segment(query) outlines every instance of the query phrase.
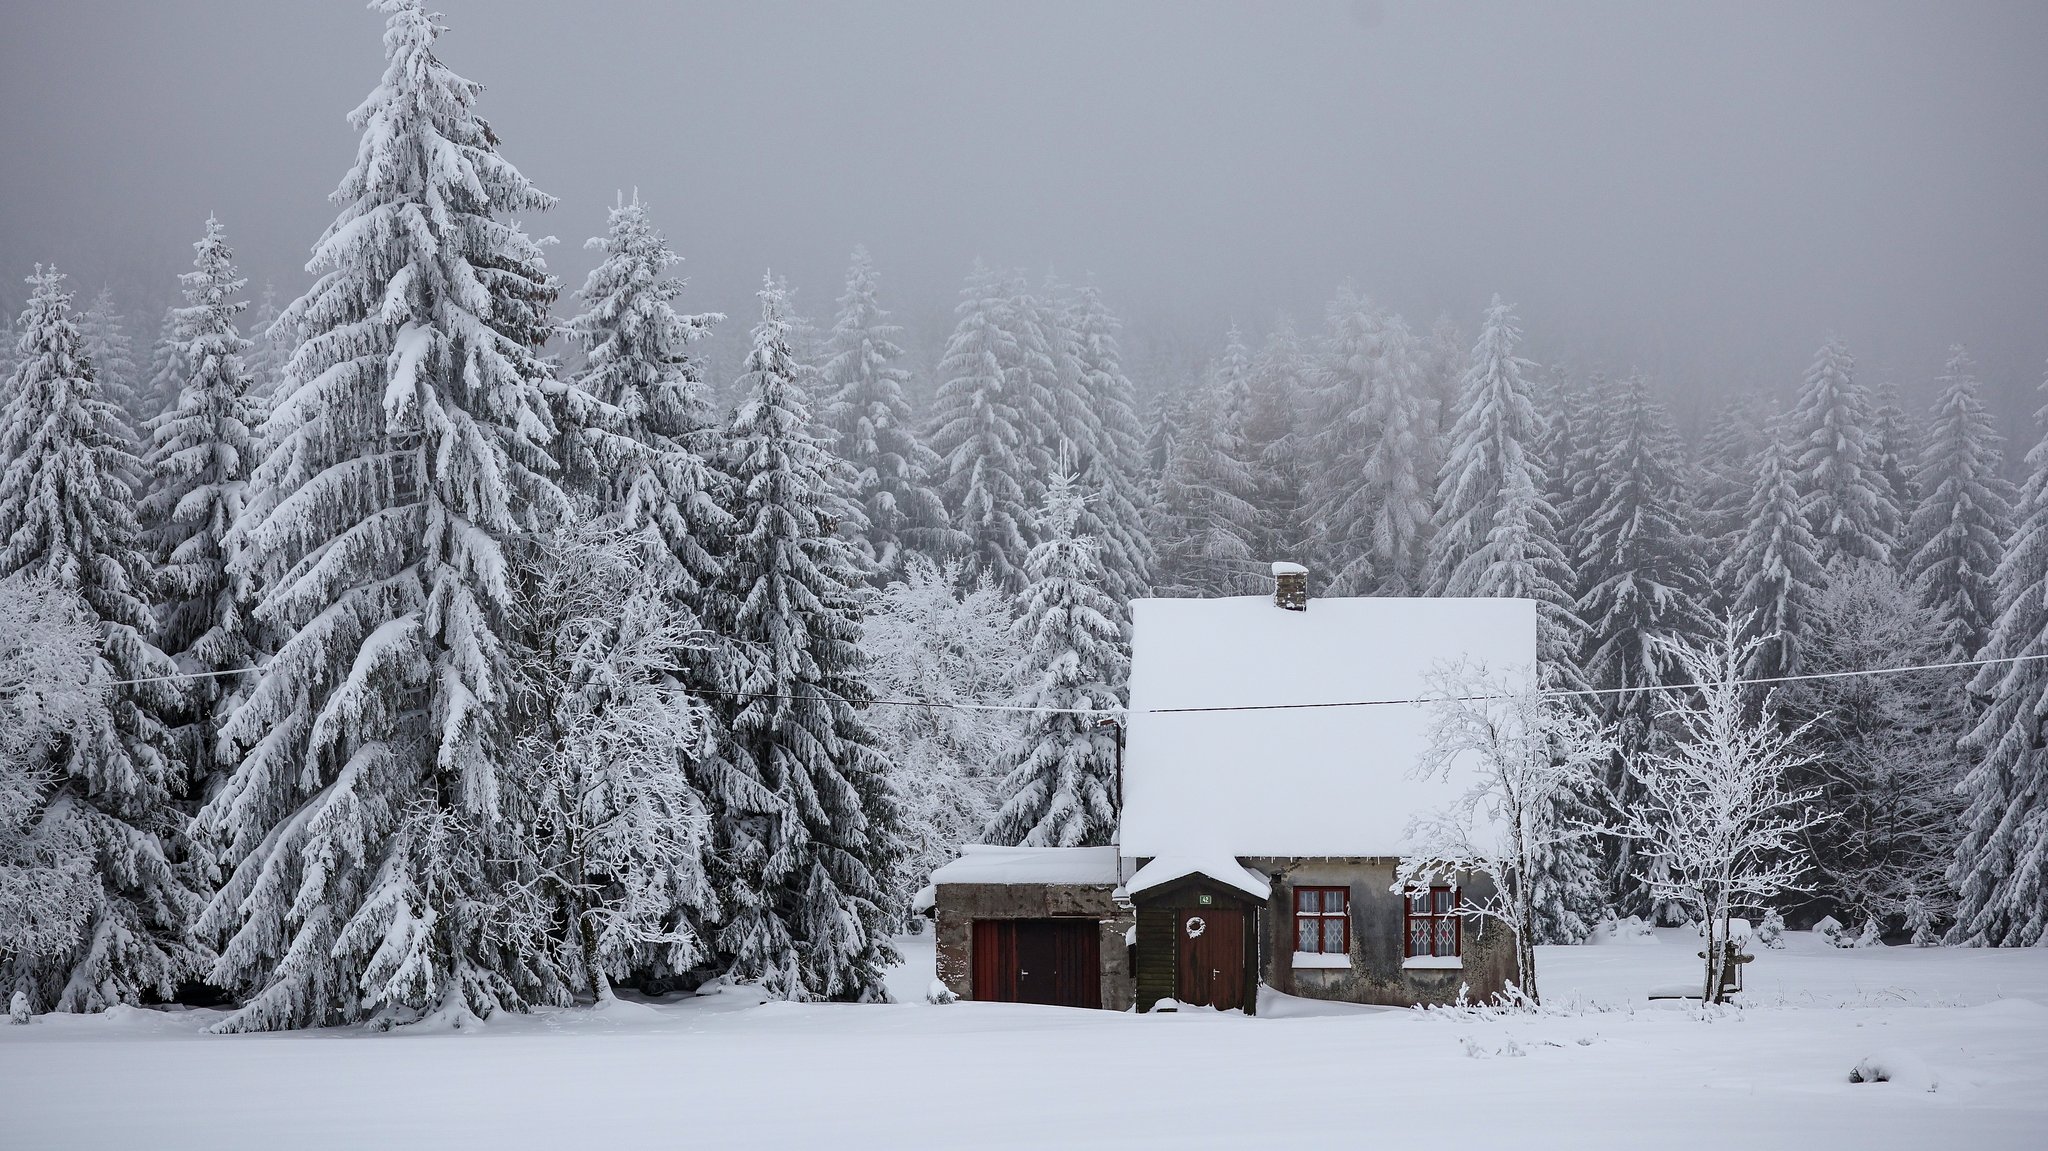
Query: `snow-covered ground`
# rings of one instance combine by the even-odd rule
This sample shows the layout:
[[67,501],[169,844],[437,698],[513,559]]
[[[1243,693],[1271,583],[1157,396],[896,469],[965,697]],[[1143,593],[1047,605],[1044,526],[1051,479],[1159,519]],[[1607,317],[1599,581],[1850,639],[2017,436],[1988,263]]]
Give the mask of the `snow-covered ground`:
[[[1704,1020],[1696,1009],[1650,1005],[1644,992],[1694,975],[1694,940],[1667,930],[1652,944],[1543,949],[1547,1014],[1513,1018],[1334,1006],[1271,997],[1261,1018],[1205,1012],[1146,1016],[994,1004],[925,1005],[931,937],[906,939],[909,960],[891,987],[906,1003],[884,1006],[763,1004],[746,992],[500,1019],[478,1033],[372,1035],[356,1030],[222,1038],[197,1034],[215,1013],[120,1010],[96,1017],[40,1017],[27,1027],[0,1026],[0,1148],[794,1147],[1211,1147],[1487,1145],[1505,1147],[1980,1148],[2048,1145],[2048,950],[1833,949],[1803,932],[1749,966],[1749,1007]],[[1890,1070],[1891,1082],[1850,1083],[1850,1070],[1869,1060]]]

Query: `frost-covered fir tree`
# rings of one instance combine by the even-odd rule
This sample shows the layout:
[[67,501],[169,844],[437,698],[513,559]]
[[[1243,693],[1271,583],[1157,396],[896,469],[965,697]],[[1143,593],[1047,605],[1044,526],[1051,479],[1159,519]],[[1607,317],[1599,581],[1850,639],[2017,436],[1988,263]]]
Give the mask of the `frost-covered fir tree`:
[[1582,561],[1591,544],[1590,531],[1593,515],[1604,493],[1600,463],[1608,428],[1599,418],[1602,402],[1611,391],[1603,376],[1583,380],[1555,367],[1545,383],[1543,408],[1548,412],[1540,452],[1545,462],[1545,496],[1560,517],[1560,542],[1575,577],[1570,589],[1576,601],[1582,599],[1598,579]]
[[254,306],[250,309],[245,334],[250,346],[244,357],[251,381],[252,395],[265,400],[274,393],[291,349],[290,335],[276,324],[282,309],[275,284],[266,282]]
[[1175,442],[1158,481],[1150,532],[1157,555],[1155,585],[1159,595],[1178,596],[1248,594],[1262,590],[1266,582],[1257,558],[1259,477],[1240,430],[1250,359],[1233,327],[1223,359],[1216,366],[1211,380],[1187,399]]
[[1045,710],[1029,713],[1005,762],[1009,770],[1001,788],[1005,800],[987,828],[989,842],[1027,846],[1090,846],[1108,843],[1117,819],[1115,725],[1107,723],[1121,706],[1119,691],[1130,665],[1115,602],[1099,587],[1095,540],[1074,534],[1085,496],[1071,476],[1056,472],[1040,512],[1042,540],[1029,557],[1030,583],[1023,594],[1016,636],[1025,653],[1014,677],[1016,702]]
[[[1719,408],[1698,447],[1696,458],[1701,479],[1697,499],[1702,534],[1710,541],[1716,565],[1724,563],[1751,522],[1750,507],[1758,482],[1752,463],[1778,435],[1779,418],[1773,396],[1759,389],[1733,396]],[[1721,584],[1715,588],[1715,608],[1728,609],[1733,589]]]
[[1254,546],[1258,555],[1269,560],[1309,555],[1304,515],[1309,475],[1308,438],[1296,424],[1303,413],[1308,392],[1305,380],[1308,365],[1292,322],[1282,315],[1252,361],[1249,378],[1250,399],[1244,426],[1246,450],[1259,466],[1260,494],[1257,504],[1262,525]]
[[835,534],[827,517],[844,508],[832,495],[845,468],[813,434],[808,404],[792,354],[782,292],[770,278],[761,290],[762,311],[741,383],[742,399],[731,428],[729,469],[736,481],[736,544],[725,579],[734,603],[733,638],[738,648],[725,755],[756,792],[752,810],[716,829],[715,849],[733,870],[719,948],[738,977],[760,981],[775,995],[801,999],[884,999],[883,971],[895,956],[886,939],[902,910],[901,894],[886,887],[902,848],[898,816],[888,789],[889,761],[856,705],[868,696],[858,614],[862,571],[851,543]]
[[[15,994],[19,980],[77,948],[100,886],[90,828],[53,784],[67,756],[89,752],[96,738],[111,730],[109,667],[99,656],[99,628],[78,596],[41,577],[17,574],[0,581],[0,730],[8,734],[0,743],[0,980],[0,988]],[[23,993],[22,1012],[35,1008]]]
[[223,941],[211,979],[243,997],[220,1030],[278,1029],[368,1018],[381,1025],[435,1019],[457,1026],[567,994],[548,957],[551,919],[536,895],[539,862],[525,826],[535,808],[534,781],[520,777],[509,713],[515,688],[513,592],[520,541],[564,518],[567,502],[548,476],[552,433],[540,354],[556,284],[513,216],[552,205],[497,150],[497,134],[475,113],[480,86],[450,72],[433,53],[441,28],[416,0],[381,0],[387,66],[382,80],[350,117],[361,136],[356,160],[333,195],[342,211],[313,249],[314,286],[281,317],[300,336],[270,418],[234,568],[258,586],[257,620],[279,637],[276,650],[226,723],[223,740],[240,762],[201,817],[234,869],[201,920],[205,936]]
[[172,994],[177,984],[198,974],[205,957],[186,940],[198,899],[171,860],[188,824],[176,805],[185,771],[161,717],[176,702],[175,665],[149,640],[151,567],[140,541],[124,476],[137,472],[115,405],[102,398],[58,272],[38,268],[21,322],[15,373],[6,381],[0,434],[0,578],[24,573],[77,596],[98,634],[96,679],[118,684],[102,721],[60,746],[41,768],[47,774],[38,817],[57,834],[80,834],[94,847],[96,876],[77,941],[58,952],[11,958],[6,986],[23,990],[37,1010],[88,1011]]
[[[1958,827],[1959,738],[1964,730],[1964,676],[1952,669],[1877,676],[1850,675],[1788,684],[1781,695],[1790,714],[1810,720],[1810,745],[1820,753],[1792,784],[1818,791],[1817,809],[1832,817],[1803,834],[1816,870],[1810,889],[1842,922],[1904,925],[1917,900],[1925,912],[1946,918],[1949,906],[1942,874],[1953,859]],[[1862,561],[1836,566],[1800,624],[1805,672],[1822,673],[1917,666],[1940,661],[1944,640],[1899,574],[1887,564]]]
[[[2017,525],[1996,571],[1999,614],[1979,658],[2014,661],[1981,667],[1970,685],[1970,693],[1986,702],[1962,748],[1970,763],[1959,786],[1965,801],[1962,838],[1948,878],[1957,895],[1956,923],[1950,937],[1960,943],[1988,946],[2033,946],[2048,938],[2048,749],[2043,746],[2040,715],[2048,705],[2048,438],[2027,453],[2029,473],[2016,510]],[[2037,423],[2048,426],[2048,407],[2037,414]]]
[[725,507],[732,481],[721,469],[722,431],[714,426],[699,366],[686,350],[724,316],[678,314],[671,305],[684,285],[670,271],[680,262],[637,195],[610,210],[606,236],[590,239],[585,246],[604,254],[577,294],[585,309],[565,324],[566,332],[584,356],[566,399],[563,457],[569,482],[592,491],[599,508],[626,528],[655,531],[680,564],[683,596],[702,607],[715,590],[732,521]]
[[[1675,682],[1678,644],[1703,634],[1708,626],[1703,607],[1707,581],[1697,539],[1690,529],[1681,487],[1677,441],[1662,407],[1652,400],[1642,378],[1633,376],[1612,391],[1610,405],[1600,415],[1609,430],[1583,499],[1586,515],[1577,562],[1586,590],[1576,606],[1586,626],[1584,669],[1593,688],[1637,688]],[[1597,714],[1614,731],[1619,753],[1606,781],[1610,801],[1625,812],[1637,794],[1631,767],[1653,745],[1657,692],[1637,691],[1598,697]],[[1628,841],[1610,842],[1613,878],[1622,886],[1622,897],[1641,906],[1647,877],[1637,874]]]
[[1427,587],[1435,594],[1444,594],[1456,584],[1473,584],[1478,573],[1472,559],[1488,535],[1510,476],[1518,474],[1541,476],[1541,463],[1532,452],[1543,431],[1543,422],[1532,404],[1527,375],[1535,366],[1515,353],[1522,334],[1511,308],[1496,295],[1486,312],[1478,341],[1459,387],[1455,419],[1437,482],[1436,519],[1430,543]]
[[1914,471],[1916,432],[1903,406],[1898,385],[1888,381],[1876,387],[1873,398],[1872,435],[1874,448],[1873,469],[1882,479],[1893,500],[1885,507],[1886,519],[1882,525],[1894,544],[1891,564],[1902,570],[1912,555],[1909,526],[1916,511],[1920,493]]
[[1938,619],[1947,660],[1972,659],[1985,644],[1998,613],[1996,573],[2012,528],[2016,490],[2003,474],[2002,443],[1980,398],[1968,356],[1959,345],[1953,349],[1919,459],[1915,482],[1920,494],[1910,525],[1911,556],[1905,569],[1922,605]]
[[0,312],[0,379],[11,378],[17,363],[17,353],[18,333],[15,327],[15,316],[10,312]]
[[1821,348],[1806,376],[1789,420],[1804,511],[1817,545],[1817,558],[1825,568],[1839,559],[1889,561],[1895,538],[1886,529],[1898,522],[1898,498],[1878,469],[1879,451],[1868,394],[1853,380],[1854,361],[1840,340],[1831,340]]
[[903,573],[908,550],[938,556],[957,549],[960,540],[932,483],[941,466],[940,458],[920,439],[904,388],[910,374],[898,365],[905,353],[895,342],[902,329],[889,322],[876,297],[876,278],[866,248],[856,248],[820,373],[824,424],[837,435],[833,451],[854,468],[854,499],[862,508],[868,525],[856,543],[867,552],[878,574],[892,577]]
[[78,324],[86,353],[92,362],[102,397],[117,407],[122,429],[137,445],[147,438],[142,431],[157,411],[149,392],[148,383],[135,359],[134,346],[110,288],[102,288],[79,319]]
[[1570,570],[1560,544],[1556,512],[1544,497],[1547,479],[1539,449],[1545,426],[1533,403],[1527,375],[1534,365],[1514,354],[1521,334],[1511,308],[1495,296],[1462,381],[1456,421],[1438,479],[1435,528],[1430,543],[1429,590],[1438,595],[1534,598],[1542,615],[1538,659],[1547,682],[1576,683],[1574,643],[1580,625],[1573,611]]
[[1026,385],[1015,366],[1022,357],[1012,328],[1011,307],[1001,275],[977,262],[955,312],[956,324],[938,368],[939,383],[928,441],[941,460],[939,487],[958,530],[966,535],[968,554],[976,571],[986,572],[1001,586],[1014,590],[1024,584],[1024,563],[1031,544],[1031,475],[1027,454],[1033,433],[1018,394]]
[[1715,575],[1714,583],[1729,600],[1732,617],[1745,623],[1744,639],[1756,638],[1752,653],[1756,662],[1744,671],[1748,676],[1770,678],[1800,671],[1806,614],[1825,576],[1815,555],[1816,545],[1802,514],[1793,462],[1784,442],[1774,437],[1748,462],[1756,480],[1745,511],[1745,524]]
[[1097,540],[1101,586],[1120,605],[1149,591],[1154,552],[1144,524],[1142,482],[1143,437],[1133,385],[1124,372],[1116,336],[1121,324],[1103,303],[1099,289],[1088,284],[1077,291],[1070,342],[1073,374],[1083,416],[1066,422],[1086,427],[1090,444],[1062,432],[1062,439],[1081,453],[1071,461],[1078,482],[1094,495],[1081,510],[1074,531]]
[[520,665],[543,717],[529,727],[521,749],[540,791],[533,823],[541,854],[543,889],[562,927],[558,960],[571,985],[602,1002],[612,998],[612,982],[629,977],[669,984],[707,959],[720,908],[711,877],[711,808],[694,782],[690,765],[711,755],[711,709],[674,674],[696,658],[703,626],[686,601],[687,575],[658,535],[597,517],[546,537],[547,553],[525,601],[525,621],[536,648]]
[[145,444],[158,420],[174,403],[194,368],[184,360],[184,349],[178,333],[179,327],[178,307],[174,305],[166,308],[161,319],[157,338],[152,346],[147,377],[137,388],[136,408],[148,414],[137,419],[136,425]]
[[1310,530],[1332,574],[1333,588],[1343,594],[1409,595],[1422,591],[1435,476],[1428,466],[1426,411],[1412,335],[1398,317],[1383,315],[1346,285],[1329,307],[1330,334],[1314,379],[1321,427],[1317,433]]
[[155,423],[148,463],[154,484],[141,512],[160,566],[156,640],[193,679],[182,685],[180,745],[197,787],[233,766],[218,759],[217,739],[236,680],[220,674],[253,667],[257,653],[245,582],[228,573],[230,531],[242,511],[249,474],[256,462],[251,431],[262,423],[262,409],[242,357],[250,345],[237,331],[235,316],[248,305],[237,297],[245,282],[235,271],[223,226],[210,217],[204,237],[196,243],[195,271],[182,275],[187,306],[176,311],[180,361],[193,371],[173,403]]
[[995,808],[999,763],[1013,746],[1021,717],[1013,712],[947,705],[975,705],[1002,698],[1011,690],[1010,673],[1018,659],[1012,619],[1012,599],[985,578],[964,586],[957,559],[942,566],[923,555],[911,554],[901,579],[884,588],[864,623],[864,647],[870,658],[869,683],[878,698],[934,702],[934,707],[882,706],[871,712],[871,720],[894,762],[893,787],[902,814],[906,846],[895,883],[898,890],[914,890],[925,884],[933,870],[956,857],[961,844],[977,842]]

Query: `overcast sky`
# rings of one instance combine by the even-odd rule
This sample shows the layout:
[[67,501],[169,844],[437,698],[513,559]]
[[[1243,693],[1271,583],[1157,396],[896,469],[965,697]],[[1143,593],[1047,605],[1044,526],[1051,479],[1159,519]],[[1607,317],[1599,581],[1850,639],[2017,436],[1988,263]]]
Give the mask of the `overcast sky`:
[[[851,245],[872,248],[889,298],[916,328],[939,327],[973,258],[1095,277],[1144,343],[1218,344],[1230,318],[1260,330],[1283,308],[1310,324],[1344,277],[1423,325],[1445,311],[1467,327],[1493,291],[1521,304],[1536,356],[1656,372],[1677,397],[1796,377],[1829,333],[1849,339],[1868,380],[1923,384],[1955,341],[1968,342],[2015,412],[2030,404],[2048,347],[2048,5],[2025,3],[1188,3],[677,3],[672,0],[445,0],[444,61],[487,87],[483,103],[509,157],[562,205],[528,225],[563,239],[550,261],[573,287],[590,264],[582,248],[617,189],[640,188],[687,259],[688,307],[744,314],[764,266],[789,276],[806,310],[828,311]],[[57,260],[86,292],[109,281],[133,308],[163,302],[209,210],[226,221],[246,271],[293,293],[355,143],[344,118],[379,78],[381,17],[350,0],[0,0],[0,303],[18,307],[32,262]]]

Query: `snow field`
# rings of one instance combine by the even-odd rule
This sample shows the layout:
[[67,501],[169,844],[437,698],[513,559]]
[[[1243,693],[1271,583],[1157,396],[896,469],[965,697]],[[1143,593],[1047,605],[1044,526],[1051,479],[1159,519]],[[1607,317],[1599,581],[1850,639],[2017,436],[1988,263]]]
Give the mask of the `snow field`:
[[[1268,996],[1262,1018],[1205,1012],[1147,1016],[998,1004],[924,1005],[931,937],[902,939],[907,958],[890,983],[904,1003],[876,1006],[763,1003],[750,990],[496,1019],[480,1032],[373,1035],[358,1029],[220,1037],[197,1033],[218,1012],[116,1010],[100,1016],[40,1016],[30,1026],[0,1028],[0,1145],[25,1148],[691,1147],[1251,1147],[1484,1141],[1515,1147],[1771,1147],[2040,1147],[2048,1130],[2048,950],[1834,949],[1802,932],[1750,965],[1752,1006],[1702,1019],[1696,1008],[1648,1005],[1641,989],[1682,978],[1698,964],[1687,932],[1657,931],[1657,945],[1542,949],[1552,1007],[1533,1017],[1365,1008]],[[1893,1070],[1891,1082],[1849,1082],[1859,1063]]]

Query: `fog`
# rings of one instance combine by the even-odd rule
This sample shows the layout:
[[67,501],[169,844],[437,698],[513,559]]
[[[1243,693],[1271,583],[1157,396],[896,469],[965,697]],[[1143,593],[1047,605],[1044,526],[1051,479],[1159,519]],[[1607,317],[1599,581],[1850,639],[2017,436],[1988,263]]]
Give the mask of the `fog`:
[[[511,159],[561,204],[529,227],[562,238],[550,262],[573,288],[616,192],[639,188],[688,260],[688,308],[743,313],[764,266],[789,277],[804,311],[828,314],[850,248],[873,250],[887,297],[923,345],[941,339],[958,282],[974,259],[1094,278],[1124,316],[1141,388],[1215,353],[1231,320],[1258,332],[1285,310],[1309,329],[1343,278],[1422,325],[1447,312],[1467,330],[1492,292],[1519,303],[1535,359],[1652,372],[1682,414],[1732,387],[1793,383],[1829,334],[1847,339],[1866,381],[1896,380],[1917,403],[1955,341],[1969,344],[2010,433],[2022,438],[2048,346],[2047,7],[2023,4],[1217,3],[796,5],[447,0],[443,59],[487,87],[483,105]],[[208,212],[220,213],[253,280],[297,291],[307,250],[334,212],[325,198],[354,155],[347,115],[380,75],[379,16],[354,3],[6,1],[0,47],[0,304],[18,308],[32,263],[55,260],[84,292],[111,283],[145,338]]]

